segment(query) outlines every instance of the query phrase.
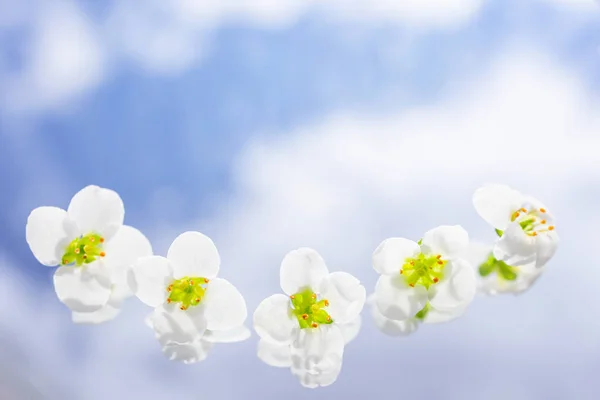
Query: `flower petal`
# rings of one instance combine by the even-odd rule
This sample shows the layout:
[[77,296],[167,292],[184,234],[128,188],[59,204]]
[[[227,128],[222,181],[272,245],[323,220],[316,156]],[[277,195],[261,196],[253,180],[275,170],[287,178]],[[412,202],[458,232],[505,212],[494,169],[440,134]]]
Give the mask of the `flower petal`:
[[294,338],[294,334],[300,329],[297,320],[291,315],[290,298],[282,294],[276,294],[265,299],[259,304],[254,313],[253,318],[254,329],[262,339],[277,345],[286,345],[291,343]]
[[95,232],[103,236],[105,240],[110,239],[119,229],[123,225],[124,215],[124,208],[122,200],[116,192],[112,190],[98,187],[99,186],[91,185],[84,188],[74,195],[67,210],[70,220],[76,225],[78,235],[84,235],[93,232]]
[[98,310],[93,312],[72,312],[72,321],[77,324],[98,324],[103,323],[109,321],[113,319],[119,315],[121,311],[121,302],[112,302],[110,298],[108,302],[105,306]]
[[328,275],[322,280],[318,291],[324,299],[329,300],[329,305],[326,310],[332,318],[335,323],[343,324],[349,322],[359,315],[364,305],[366,298],[366,290],[354,276],[345,272],[335,272]]
[[525,196],[513,189],[505,185],[491,184],[482,187],[475,191],[473,198],[473,204],[478,214],[487,222],[495,228],[501,230],[505,230],[509,223],[512,213],[520,208],[525,200]]
[[473,299],[477,290],[477,286],[475,274],[473,267],[466,261],[462,259],[456,259],[452,261],[449,261],[445,268],[445,272],[446,276],[437,284],[430,287],[429,292],[430,303],[433,308],[446,311],[469,304]]
[[102,274],[100,262],[95,262],[88,265],[80,267],[66,266],[57,268],[53,278],[55,290],[60,301],[73,311],[80,312],[92,312],[100,309],[106,305],[110,296],[111,290],[111,283],[107,276]]
[[232,329],[215,331],[207,330],[203,336],[203,340],[212,343],[232,343],[239,342],[243,341],[247,339],[251,336],[251,332],[246,326],[241,325]]
[[494,246],[477,242],[470,242],[470,243],[466,250],[461,257],[473,266],[474,270],[478,270],[479,266],[486,261],[491,254]]
[[128,274],[128,281],[132,292],[145,304],[152,307],[158,307],[164,303],[168,294],[166,289],[173,279],[173,274],[171,265],[166,258],[158,256],[142,257],[137,262],[133,264]]
[[184,344],[193,342],[201,338],[205,331],[207,326],[206,320],[198,307],[192,307],[184,311],[174,304],[166,304],[155,308],[152,317],[152,325],[155,331],[157,337],[163,346],[171,343]]
[[536,245],[536,267],[540,268],[546,265],[546,264],[554,255],[556,251],[558,246],[559,240],[558,234],[554,231],[550,231],[548,232],[537,236]]
[[67,247],[69,240],[65,225],[67,215],[66,211],[56,207],[40,207],[33,210],[29,215],[26,226],[26,240],[35,258],[42,264],[46,266],[55,266],[61,264],[61,259],[65,249],[61,246]]
[[383,241],[374,252],[372,258],[374,269],[381,274],[393,274],[398,273],[407,258],[413,258],[419,254],[421,250],[419,245],[415,242],[404,238],[390,238]]
[[388,318],[399,321],[405,320],[414,317],[424,307],[428,300],[427,290],[421,286],[410,287],[399,274],[396,276],[381,275],[377,283],[375,290],[375,303],[382,315]]
[[302,385],[308,387],[327,386],[333,383],[341,371],[345,341],[343,335],[338,327],[334,325],[322,325],[317,329],[304,329],[299,332],[297,339],[293,342],[291,347],[292,373],[299,378]]
[[212,330],[229,330],[243,324],[247,316],[247,310],[245,301],[238,289],[226,280],[219,278],[214,278],[207,285],[205,296],[201,304],[207,323],[207,329]]
[[338,324],[338,327],[343,335],[345,344],[349,343],[356,338],[361,329],[362,321],[361,316],[359,315],[354,318],[354,319],[347,323],[342,324]]
[[419,326],[419,322],[414,318],[407,319],[402,321],[398,321],[387,318],[380,312],[376,304],[371,304],[371,313],[375,324],[381,332],[389,336],[407,336],[415,332]]
[[430,309],[423,320],[423,323],[434,324],[439,323],[448,322],[459,317],[463,315],[466,310],[469,304],[467,303],[463,305],[446,311],[442,310],[435,309],[434,307],[430,308]]
[[289,252],[283,259],[280,269],[280,285],[285,294],[292,295],[297,293],[303,288],[308,287],[313,289],[317,288],[321,280],[327,276],[329,272],[323,259],[315,250],[308,248],[302,248]]
[[145,257],[152,256],[152,248],[150,243],[146,237],[138,230],[127,225],[123,225],[110,240],[105,243],[104,250],[106,254],[103,261],[110,274],[111,280],[114,284],[126,285],[128,272],[132,265],[140,258]]
[[203,361],[208,355],[209,350],[213,347],[213,344],[200,339],[193,342],[184,344],[169,342],[161,343],[163,352],[168,359],[172,361],[179,361],[185,364],[191,364]]
[[459,225],[453,226],[440,226],[429,231],[424,234],[421,247],[422,247],[424,253],[429,254],[441,255],[446,259],[450,259],[458,257],[464,253],[468,247],[469,241],[468,233]]
[[291,367],[291,352],[290,345],[277,345],[265,340],[261,339],[258,344],[258,358],[264,362],[268,365],[275,367]]
[[508,264],[514,266],[523,265],[532,261],[535,260],[536,250],[536,237],[530,236],[525,233],[517,221],[509,224],[503,235],[498,241],[494,249],[494,255],[496,259],[505,261]]
[[216,247],[212,240],[202,233],[191,231],[180,234],[173,242],[168,251],[167,257],[173,265],[175,278],[181,278],[186,276],[195,277],[202,277],[210,279],[215,278],[218,273],[220,265],[220,257]]

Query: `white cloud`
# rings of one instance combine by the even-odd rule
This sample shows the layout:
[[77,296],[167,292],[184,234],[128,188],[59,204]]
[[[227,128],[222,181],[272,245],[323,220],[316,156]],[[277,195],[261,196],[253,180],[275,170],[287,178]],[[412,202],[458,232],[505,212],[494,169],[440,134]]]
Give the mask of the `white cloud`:
[[[74,3],[61,1],[51,3],[35,2],[35,9],[31,10],[34,20],[30,21],[32,29],[32,38],[26,47],[27,60],[24,69],[7,79],[3,106],[12,111],[28,112],[51,108],[59,108],[66,103],[71,102],[87,90],[94,87],[105,77],[105,54],[94,26]],[[15,7],[15,23],[27,23],[22,17],[21,9]]]

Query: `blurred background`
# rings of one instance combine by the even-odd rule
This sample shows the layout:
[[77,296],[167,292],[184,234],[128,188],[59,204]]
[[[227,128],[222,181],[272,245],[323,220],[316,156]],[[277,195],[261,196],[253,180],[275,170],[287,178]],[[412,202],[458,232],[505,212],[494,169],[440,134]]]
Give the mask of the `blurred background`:
[[[600,6],[592,0],[201,0],[0,0],[0,400],[211,399],[362,399],[535,400],[600,398],[600,300]],[[189,366],[167,361],[143,319],[150,310],[132,298],[118,318],[100,326],[76,326],[52,290],[52,269],[37,264],[25,241],[25,223],[30,210],[46,204],[66,208],[73,194],[90,183],[116,190],[126,203],[126,224],[139,228],[151,240],[156,254],[165,255],[171,241],[184,230],[198,230],[213,238],[222,256],[221,276],[231,281],[245,295],[250,315],[262,299],[279,291],[279,264],[287,251],[307,245],[320,251],[332,271],[345,270],[357,276],[372,293],[377,277],[371,266],[371,252],[385,237],[402,236],[416,240],[427,230],[440,224],[462,224],[474,240],[492,241],[495,233],[476,214],[471,203],[472,191],[489,181],[508,184],[543,201],[556,216],[562,246],[532,290],[521,296],[478,297],[463,317],[448,324],[423,326],[415,335],[402,339],[386,337],[376,330],[365,307],[361,335],[346,348],[342,373],[334,386],[312,390],[302,388],[288,370],[269,367],[256,358],[257,335],[243,343],[216,346],[204,362]]]

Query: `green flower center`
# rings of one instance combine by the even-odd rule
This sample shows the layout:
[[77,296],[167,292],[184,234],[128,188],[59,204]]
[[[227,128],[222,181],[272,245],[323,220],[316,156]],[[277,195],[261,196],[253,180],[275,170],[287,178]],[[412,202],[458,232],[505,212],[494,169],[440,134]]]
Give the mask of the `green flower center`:
[[95,261],[100,257],[104,257],[105,253],[103,249],[104,238],[95,233],[89,233],[73,240],[68,244],[62,257],[62,265],[70,265],[72,264],[78,266],[91,263]]
[[[523,207],[515,211],[511,214],[511,222],[517,221],[524,232],[530,236],[536,236],[540,233],[551,231],[555,229],[554,225],[552,223],[551,217],[544,208],[530,208],[528,209]],[[496,229],[497,235],[502,236],[503,232]]]
[[187,276],[180,279],[174,280],[172,282],[165,290],[170,293],[166,303],[180,303],[180,310],[186,310],[190,307],[198,306],[202,300],[205,294],[207,285],[210,281],[206,278],[202,277],[189,277]]
[[329,301],[325,299],[317,300],[317,295],[311,290],[309,288],[290,296],[293,314],[297,319],[301,329],[312,328],[316,328],[321,324],[329,324],[334,323],[332,319],[324,308],[329,307]]
[[447,260],[443,260],[440,255],[425,255],[421,253],[415,258],[407,258],[400,271],[400,274],[404,275],[407,283],[412,287],[419,285],[424,286],[427,290],[432,285],[438,283],[443,277],[444,269],[447,263]]
[[513,281],[517,279],[518,268],[509,265],[504,262],[505,261],[497,260],[491,253],[488,258],[485,262],[480,265],[478,269],[480,276],[485,277],[489,275],[494,272],[496,272],[499,278],[508,281]]

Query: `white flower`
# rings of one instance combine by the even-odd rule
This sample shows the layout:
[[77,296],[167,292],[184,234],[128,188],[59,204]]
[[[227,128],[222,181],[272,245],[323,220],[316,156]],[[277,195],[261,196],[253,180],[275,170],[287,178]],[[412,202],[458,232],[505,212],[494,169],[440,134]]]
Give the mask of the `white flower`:
[[133,265],[129,274],[129,283],[134,294],[144,303],[156,309],[147,320],[147,324],[153,328],[166,356],[172,360],[177,360],[187,363],[202,361],[213,343],[221,343],[245,340],[249,335],[249,331],[242,325],[247,316],[246,304],[241,294],[232,284],[225,280],[217,277],[220,265],[220,257],[212,240],[199,232],[185,232],[177,237],[171,245],[166,258],[157,256],[143,258]]
[[376,286],[373,300],[377,309],[374,315],[377,326],[386,333],[398,335],[415,330],[414,321],[433,323],[448,321],[462,315],[474,297],[476,290],[476,284],[474,271],[467,261],[460,257],[468,245],[468,234],[461,226],[441,226],[427,232],[419,243],[403,238],[390,238],[382,242],[373,253],[373,268],[381,274]]
[[495,246],[493,252],[496,259],[501,260],[512,266],[519,266],[533,263],[537,267],[542,267],[552,258],[559,243],[559,239],[552,216],[547,207],[534,198],[524,195],[508,186],[494,184],[481,187],[473,194],[473,203],[477,211],[482,218],[496,229],[501,238]]
[[289,367],[294,375],[298,377],[303,386],[311,388],[330,385],[336,380],[341,370],[344,346],[356,336],[360,328],[360,313],[365,303],[366,293],[365,289],[356,278],[346,272],[336,272],[330,273],[322,257],[314,250],[307,248],[303,248],[287,253],[280,267],[280,285],[286,295],[276,294],[263,300],[256,309],[253,317],[255,330],[261,338],[258,347],[258,357],[269,365],[277,367]]
[[128,268],[140,257],[152,255],[152,247],[143,234],[131,227],[123,225],[124,211],[122,200],[116,192],[95,186],[87,186],[73,197],[66,211],[56,207],[40,207],[33,210],[28,217],[26,228],[26,239],[33,254],[40,263],[47,266],[59,266],[54,275],[54,286],[59,300],[73,311],[73,321],[77,323],[100,323],[114,318],[120,311],[122,301],[130,295],[126,278]]
[[494,245],[487,245],[479,243],[471,243],[465,256],[477,270],[477,274],[479,275],[478,286],[479,291],[488,295],[495,295],[505,293],[512,293],[516,295],[520,294],[528,290],[537,280],[545,270],[544,266],[539,268],[535,266],[535,262],[519,266],[511,266],[502,261],[495,258],[493,254]]

